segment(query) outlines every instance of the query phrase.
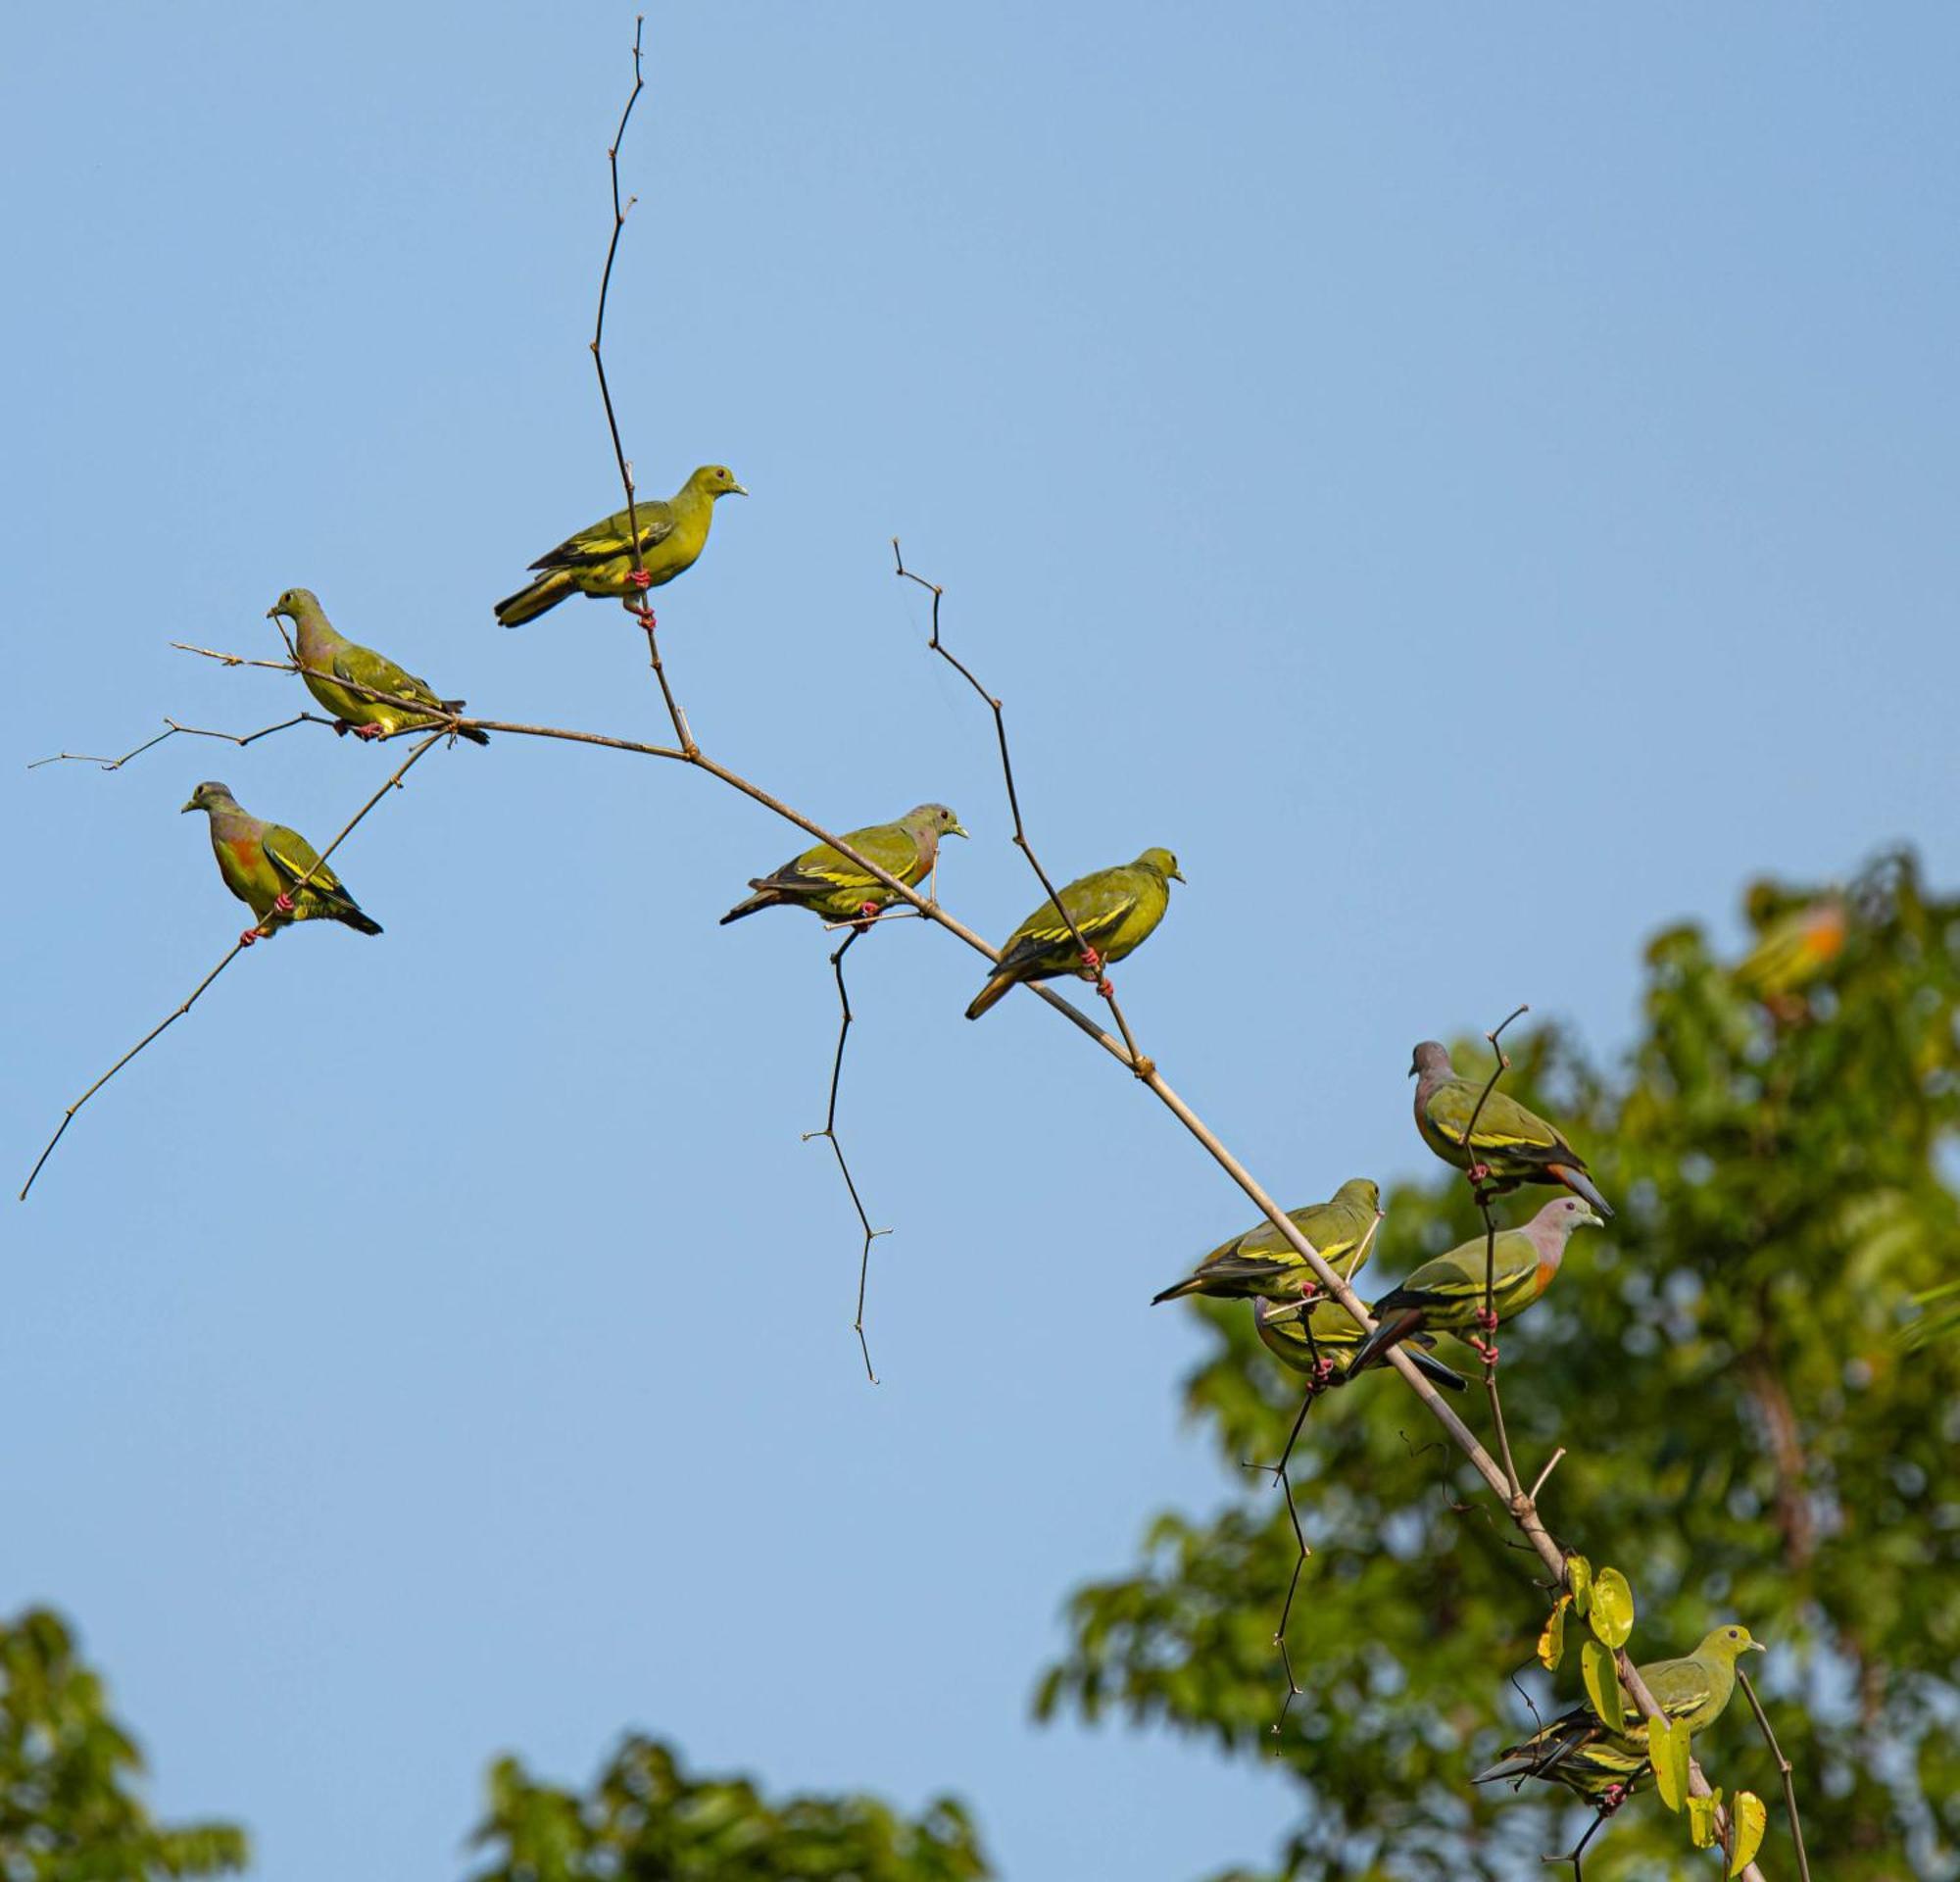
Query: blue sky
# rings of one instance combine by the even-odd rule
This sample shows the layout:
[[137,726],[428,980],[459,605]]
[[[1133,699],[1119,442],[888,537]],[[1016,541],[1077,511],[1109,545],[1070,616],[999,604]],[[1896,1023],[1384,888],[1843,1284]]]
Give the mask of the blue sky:
[[[753,490],[659,607],[674,678],[708,749],[841,827],[943,797],[973,830],[941,878],[950,905],[997,934],[1031,907],[978,705],[923,653],[924,598],[891,577],[888,538],[948,588],[947,631],[1007,702],[1033,827],[1058,875],[1170,845],[1191,881],[1120,988],[1164,1072],[1287,1201],[1421,1167],[1402,1076],[1414,1038],[1487,1024],[1523,999],[1608,1049],[1630,1032],[1643,934],[1687,915],[1732,937],[1748,874],[1834,875],[1901,837],[1953,880],[1960,312],[1951,10],[920,8],[657,11],[609,349],[629,448],[652,491],[724,459]],[[871,1390],[849,1331],[857,1235],[815,1126],[836,1017],[814,923],[713,920],[797,836],[677,769],[511,740],[432,755],[337,859],[385,937],[301,930],[252,954],[84,1114],[5,1235],[3,1609],[48,1598],[74,1614],[153,1756],[160,1808],[242,1817],[277,1882],[455,1872],[495,1752],[581,1781],[628,1725],[770,1785],[966,1795],[1012,1876],[1188,1875],[1266,1854],[1288,1810],[1282,1782],[1158,1738],[1030,1727],[1025,1707],[1074,1583],[1126,1562],[1151,1510],[1235,1494],[1174,1414],[1193,1329],[1147,1299],[1248,1213],[1166,1114],[1023,995],[971,1027],[972,957],[909,922],[856,950],[845,1129],[876,1220]],[[288,681],[186,661],[169,640],[269,652],[265,608],[287,585],[483,713],[655,737],[661,716],[631,633],[583,602],[509,634],[488,614],[534,554],[617,502],[585,343],[608,221],[604,151],[626,80],[627,10],[492,5],[39,9],[16,24],[4,85],[17,287],[6,300],[15,678],[5,704],[11,1008],[3,1137],[22,1175],[65,1103],[195,982],[240,926],[183,797],[206,775],[322,842],[387,771],[387,757],[306,729],[241,751],[174,740],[115,777],[28,759],[133,745],[164,716],[248,730],[294,709]]]

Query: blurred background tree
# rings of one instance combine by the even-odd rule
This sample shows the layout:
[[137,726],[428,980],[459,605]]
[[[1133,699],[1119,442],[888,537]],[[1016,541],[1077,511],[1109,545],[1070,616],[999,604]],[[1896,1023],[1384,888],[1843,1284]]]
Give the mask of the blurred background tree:
[[[1924,1301],[1960,1269],[1952,1157],[1960,1108],[1960,904],[1930,897],[1909,855],[1891,855],[1844,892],[1757,883],[1746,904],[1763,945],[1744,969],[1723,966],[1698,927],[1668,928],[1649,943],[1642,1033],[1620,1067],[1600,1065],[1554,1029],[1516,1046],[1506,1089],[1570,1126],[1620,1215],[1576,1244],[1560,1284],[1503,1338],[1506,1421],[1527,1482],[1559,1444],[1570,1448],[1542,1500],[1546,1522],[1566,1544],[1629,1574],[1641,1604],[1636,1658],[1684,1653],[1719,1618],[1737,1616],[1774,1645],[1760,1681],[1796,1778],[1816,1873],[1846,1879],[1960,1874],[1960,1340],[1915,1337],[1936,1322]],[[1166,1511],[1150,1524],[1135,1572],[1083,1587],[1071,1602],[1072,1647],[1039,1688],[1037,1713],[1120,1711],[1281,1762],[1298,1787],[1300,1817],[1273,1872],[1292,1878],[1519,1877],[1587,1821],[1560,1794],[1471,1796],[1463,1780],[1533,1724],[1523,1692],[1547,1715],[1578,1697],[1573,1668],[1547,1679],[1532,1654],[1546,1605],[1540,1569],[1408,1395],[1387,1379],[1332,1394],[1313,1410],[1291,1468],[1312,1547],[1289,1637],[1303,1696],[1276,1738],[1281,1683],[1270,1636],[1296,1550],[1277,1495],[1239,1461],[1276,1457],[1299,1399],[1254,1340],[1248,1307],[1200,1305],[1217,1339],[1184,1392],[1243,1490],[1208,1517]],[[1374,1275],[1392,1277],[1479,1228],[1461,1178],[1443,1171],[1393,1194]],[[1740,1701],[1699,1749],[1712,1780],[1773,1801],[1765,1868],[1790,1867],[1772,1760]],[[1633,1805],[1588,1854],[1588,1876],[1651,1875],[1690,1861],[1681,1825],[1649,1798]],[[1303,1200],[1354,1172],[1318,1170],[1294,1183]],[[1489,1065],[1488,1051],[1469,1046],[1458,1066]]]
[[55,1613],[32,1608],[0,1627],[0,1878],[7,1882],[149,1882],[149,1878],[206,1876],[240,1870],[248,1858],[244,1832],[220,1822],[170,1828],[155,1822],[130,1786],[143,1767],[140,1754],[126,1731],[111,1716],[100,1677],[80,1660],[70,1629]]
[[937,1799],[915,1823],[871,1797],[796,1797],[772,1806],[744,1778],[689,1778],[671,1750],[645,1737],[627,1736],[589,1793],[582,1796],[536,1781],[510,1758],[491,1769],[491,1809],[474,1840],[491,1851],[490,1866],[474,1871],[469,1882],[975,1882],[992,1874],[967,1814],[954,1799]]

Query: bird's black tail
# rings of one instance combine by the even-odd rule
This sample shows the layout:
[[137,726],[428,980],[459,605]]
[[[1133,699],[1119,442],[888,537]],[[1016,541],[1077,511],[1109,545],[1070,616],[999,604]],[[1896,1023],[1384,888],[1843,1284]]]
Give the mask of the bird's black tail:
[[749,898],[732,909],[719,919],[718,925],[725,925],[766,908],[777,905],[781,898],[774,890],[765,890]]
[[[482,746],[486,746],[490,741],[488,735],[480,730],[468,727],[458,727],[456,735]],[[464,699],[441,701],[444,710],[452,714],[460,714],[466,703]]]

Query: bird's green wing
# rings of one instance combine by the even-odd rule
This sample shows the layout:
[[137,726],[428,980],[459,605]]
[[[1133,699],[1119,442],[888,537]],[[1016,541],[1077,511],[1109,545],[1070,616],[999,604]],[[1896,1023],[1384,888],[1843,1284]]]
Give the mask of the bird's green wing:
[[[885,886],[874,876],[834,847],[825,844],[812,847],[765,878],[759,878],[757,886],[774,888],[788,894],[875,891]],[[848,833],[845,840],[850,846],[902,881],[912,882],[919,871],[919,851],[909,832],[897,825],[881,825]]]
[[632,556],[631,520],[637,518],[641,554],[671,535],[677,523],[671,505],[662,499],[636,504],[634,512],[622,510],[587,529],[577,532],[529,566],[534,570],[584,566]]
[[263,854],[280,879],[283,891],[292,895],[304,878],[305,887],[296,891],[304,901],[316,897],[333,907],[356,908],[329,867],[319,864],[318,856],[306,839],[288,827],[274,824],[266,826],[261,841]]
[[348,643],[334,652],[330,669],[341,679],[400,698],[412,699],[439,709],[442,704],[427,683],[373,650]]
[[[1063,902],[1084,943],[1097,948],[1115,937],[1139,906],[1143,888],[1129,869],[1110,869],[1086,878],[1062,891]],[[1054,901],[1046,902],[1016,928],[1004,950],[997,972],[1051,957],[1065,961],[1076,951],[1067,921]]]
[[1462,1080],[1453,1080],[1440,1087],[1430,1100],[1428,1114],[1435,1126],[1453,1144],[1458,1144],[1476,1116],[1474,1146],[1495,1152],[1566,1151],[1570,1148],[1550,1125],[1503,1093],[1493,1091],[1478,1111],[1481,1088]]
[[[1430,1312],[1434,1324],[1454,1311],[1473,1312],[1482,1306],[1486,1290],[1487,1243],[1479,1238],[1423,1263],[1374,1309],[1378,1317],[1393,1308],[1418,1307]],[[1541,1257],[1535,1241],[1517,1230],[1497,1235],[1491,1278],[1494,1304],[1500,1313],[1514,1310],[1534,1295]]]
[[1692,1731],[1709,1722],[1729,1697],[1724,1682],[1719,1681],[1712,1667],[1696,1658],[1690,1657],[1652,1663],[1640,1669],[1642,1677],[1657,1703],[1671,1719],[1685,1719]]

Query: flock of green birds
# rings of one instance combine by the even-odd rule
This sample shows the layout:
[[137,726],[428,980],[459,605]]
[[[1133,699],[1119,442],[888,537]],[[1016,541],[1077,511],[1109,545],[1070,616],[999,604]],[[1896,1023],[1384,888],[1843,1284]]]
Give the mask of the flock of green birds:
[[[1275,1225],[1265,1221],[1216,1248],[1155,1302],[1197,1295],[1250,1301],[1259,1341],[1316,1391],[1347,1382],[1405,1342],[1420,1372],[1446,1390],[1464,1391],[1467,1379],[1432,1355],[1438,1333],[1456,1334],[1494,1364],[1496,1349],[1481,1337],[1541,1300],[1559,1271],[1571,1233],[1613,1213],[1564,1133],[1511,1098],[1457,1075],[1443,1044],[1426,1041],[1413,1052],[1415,1126],[1430,1150],[1467,1174],[1482,1202],[1531,1183],[1560,1189],[1527,1223],[1468,1241],[1424,1263],[1371,1306],[1372,1333],[1320,1292],[1310,1267]],[[704,466],[668,501],[640,504],[571,536],[530,566],[537,578],[495,607],[497,620],[514,628],[577,593],[625,602],[683,573],[703,553],[719,497],[747,493],[725,466]],[[1171,852],[1151,847],[1134,860],[1073,880],[1014,928],[965,1016],[977,1019],[1016,985],[1075,974],[1110,992],[1104,969],[1147,941],[1167,913],[1170,882],[1185,880]],[[239,940],[246,947],[294,921],[332,919],[368,935],[382,932],[298,832],[247,814],[221,782],[199,784],[183,811],[204,810],[222,881],[256,916]],[[337,633],[311,590],[289,588],[268,613],[291,621],[304,683],[343,732],[369,740],[445,725],[463,708],[389,659]],[[1512,1749],[1474,1781],[1542,1777],[1609,1811],[1653,1774],[1644,1740],[1612,1732],[1583,1705]],[[842,850],[820,843],[749,884],[753,893],[720,918],[724,924],[773,907],[803,908],[833,926],[870,922],[898,899],[895,889]],[[1699,1731],[1728,1706],[1738,1655],[1757,1644],[1740,1624],[1713,1629],[1691,1656],[1640,1668],[1666,1714]],[[846,846],[908,888],[932,876],[941,837],[968,835],[950,807],[927,802],[893,821],[848,832]],[[1377,1184],[1355,1177],[1326,1202],[1289,1212],[1298,1231],[1348,1280],[1366,1263],[1382,1213]],[[486,745],[482,730],[452,726],[459,735]],[[1780,978],[1781,962],[1767,964],[1764,978]]]

